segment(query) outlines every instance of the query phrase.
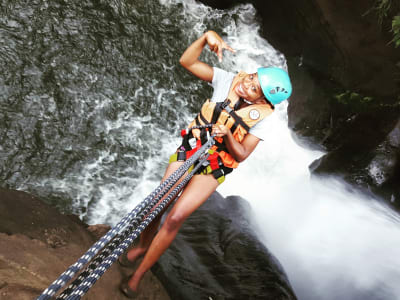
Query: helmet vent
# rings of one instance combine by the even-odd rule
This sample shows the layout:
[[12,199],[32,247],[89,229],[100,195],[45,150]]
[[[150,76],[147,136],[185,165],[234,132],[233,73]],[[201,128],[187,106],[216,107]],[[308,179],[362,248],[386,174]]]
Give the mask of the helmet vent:
[[276,92],[276,90],[275,89],[271,89],[270,92],[270,94],[275,94]]
[[289,92],[284,89],[286,88],[280,87],[276,87],[276,89],[279,93],[279,91],[283,92],[287,94]]

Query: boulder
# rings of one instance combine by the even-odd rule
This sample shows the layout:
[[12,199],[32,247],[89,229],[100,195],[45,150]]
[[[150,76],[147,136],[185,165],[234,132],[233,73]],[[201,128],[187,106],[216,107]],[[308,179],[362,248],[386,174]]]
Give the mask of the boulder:
[[[380,197],[400,212],[400,116],[400,111],[391,109],[382,110],[369,114],[365,114],[352,121],[359,122],[363,124],[356,124],[353,129],[342,135],[345,140],[335,149],[312,163],[310,168],[314,175],[318,176],[323,175],[334,175],[354,184],[359,187]],[[393,124],[393,114],[397,114],[397,122]]]
[[256,224],[254,224],[250,206],[247,201],[239,197],[231,196],[225,198],[216,192],[186,220],[173,243],[152,270],[165,286],[172,299],[180,300],[193,299],[259,299],[290,300],[297,299],[278,260],[270,253],[265,245],[260,241],[255,232]]

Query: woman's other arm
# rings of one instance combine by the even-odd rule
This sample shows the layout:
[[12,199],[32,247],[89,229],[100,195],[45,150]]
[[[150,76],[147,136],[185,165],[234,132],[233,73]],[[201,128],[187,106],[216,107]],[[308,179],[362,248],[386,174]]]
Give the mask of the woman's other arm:
[[260,140],[260,139],[250,133],[245,136],[244,140],[240,143],[236,141],[231,132],[226,126],[222,125],[213,125],[213,133],[219,137],[223,137],[226,146],[230,155],[232,155],[234,159],[238,162],[242,162],[253,152]]

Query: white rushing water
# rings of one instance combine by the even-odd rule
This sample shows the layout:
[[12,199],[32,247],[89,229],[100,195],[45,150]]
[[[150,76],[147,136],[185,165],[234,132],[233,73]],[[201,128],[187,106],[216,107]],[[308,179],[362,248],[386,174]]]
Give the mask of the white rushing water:
[[[259,225],[258,230],[263,242],[282,264],[299,299],[304,300],[371,299],[400,299],[400,220],[398,215],[376,201],[356,192],[333,178],[310,179],[309,164],[324,153],[303,148],[295,143],[287,126],[286,103],[282,103],[270,118],[269,140],[261,142],[251,157],[232,173],[218,190],[225,196],[238,194],[250,202]],[[235,72],[241,70],[253,73],[258,66],[271,65],[286,67],[284,57],[258,35],[259,26],[255,20],[255,9],[250,5],[243,5],[224,12],[212,9],[191,0],[160,0],[160,4],[165,7],[179,3],[184,7],[180,26],[194,29],[187,33],[193,42],[205,30],[212,20],[225,17],[233,21],[222,30],[229,44],[237,50],[237,54],[225,53],[223,62],[215,66]],[[122,178],[104,185],[96,194],[97,200],[91,207],[91,213],[88,217],[90,223],[115,223],[154,189],[158,184],[159,177],[154,176],[155,169],[162,173],[169,156],[180,142],[177,136],[172,137],[165,129],[152,127],[148,128],[161,147],[154,156],[145,161],[145,169],[139,178]],[[89,206],[93,187],[91,181],[94,173],[101,173],[102,165],[113,159],[112,153],[104,153],[89,165],[83,167],[80,175],[76,174],[82,186],[76,187],[76,181],[63,180],[52,183],[53,188],[62,190],[78,189],[77,202]],[[131,128],[141,126],[141,118],[122,116],[116,122],[104,124],[110,128],[125,126],[127,130],[126,143],[132,143]],[[188,121],[194,117],[188,114],[183,117]],[[156,90],[157,94],[162,95],[166,90]],[[147,142],[139,139],[137,143]]]

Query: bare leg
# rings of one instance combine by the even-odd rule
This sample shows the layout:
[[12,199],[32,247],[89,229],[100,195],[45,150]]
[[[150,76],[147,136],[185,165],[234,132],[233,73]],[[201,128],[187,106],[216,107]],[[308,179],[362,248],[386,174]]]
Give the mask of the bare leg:
[[[167,208],[167,206],[146,228],[140,235],[140,240],[139,244],[135,247],[128,251],[127,256],[128,260],[134,261],[145,253],[150,245],[157,231],[163,214]],[[175,171],[184,163],[182,162],[174,162],[169,164],[167,168],[163,177],[162,181],[164,181]],[[164,197],[158,202],[160,203],[164,198]],[[180,179],[176,185],[181,181]]]
[[191,215],[200,205],[204,203],[217,187],[218,183],[212,175],[195,175],[191,180],[172,209],[159,232],[155,236],[145,256],[139,267],[129,281],[129,285],[132,290],[137,291],[139,283],[146,271],[148,271],[165,251],[174,239],[179,229],[187,217]]
[[146,227],[146,228],[142,233],[139,238],[140,238],[139,244],[127,252],[127,256],[128,260],[132,262],[134,261],[144,254],[147,250],[151,243],[151,242],[155,235],[159,226],[162,215],[162,214],[158,216]]

